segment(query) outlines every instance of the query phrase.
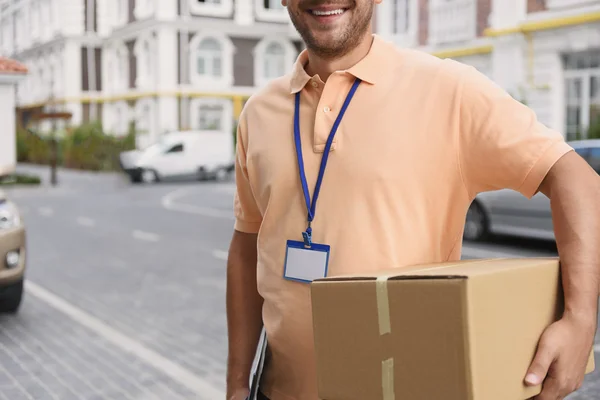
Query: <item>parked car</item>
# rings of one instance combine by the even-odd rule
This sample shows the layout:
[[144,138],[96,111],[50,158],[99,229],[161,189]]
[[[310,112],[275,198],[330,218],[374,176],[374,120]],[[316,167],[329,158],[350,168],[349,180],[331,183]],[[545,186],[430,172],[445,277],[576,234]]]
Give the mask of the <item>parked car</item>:
[[156,142],[142,150],[123,151],[119,156],[120,167],[129,175],[131,181],[135,183],[141,182],[148,183],[171,179],[223,179],[230,175],[234,168],[234,147],[232,135],[221,132],[182,131],[184,132],[172,132],[164,135]]
[[22,300],[26,265],[25,263],[26,243],[26,231],[21,219],[19,211],[16,205],[12,202],[8,200],[4,192],[0,191],[0,312],[5,313],[16,313],[20,306]]
[[[495,234],[552,241],[555,240],[551,213],[550,200],[544,194],[539,193],[528,199],[517,191],[506,189],[478,194],[472,203],[467,214],[463,238],[470,241],[479,241],[488,238],[490,234]],[[596,139],[569,142],[576,152],[584,158],[596,172],[600,174],[600,140]]]

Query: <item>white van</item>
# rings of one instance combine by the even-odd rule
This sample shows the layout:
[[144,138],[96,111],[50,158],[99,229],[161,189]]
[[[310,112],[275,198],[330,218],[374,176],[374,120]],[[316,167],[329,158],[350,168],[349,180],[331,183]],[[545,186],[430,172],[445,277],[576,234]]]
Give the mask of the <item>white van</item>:
[[129,176],[132,182],[141,182],[148,183],[175,178],[214,179],[225,179],[234,169],[234,145],[232,136],[221,132],[186,131],[163,134],[158,141],[144,149],[122,152],[119,157],[120,166]]

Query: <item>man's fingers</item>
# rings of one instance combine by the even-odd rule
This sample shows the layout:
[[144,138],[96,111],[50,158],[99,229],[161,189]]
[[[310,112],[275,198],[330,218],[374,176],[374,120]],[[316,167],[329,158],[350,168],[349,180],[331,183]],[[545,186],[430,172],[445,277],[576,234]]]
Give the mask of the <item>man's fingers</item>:
[[534,399],[537,400],[561,400],[565,397],[562,394],[562,390],[559,381],[551,376],[548,376],[543,384],[542,392]]
[[554,360],[554,353],[549,346],[545,345],[544,340],[542,340],[534,358],[526,375],[525,382],[527,385],[534,386],[541,384],[547,376],[549,368]]

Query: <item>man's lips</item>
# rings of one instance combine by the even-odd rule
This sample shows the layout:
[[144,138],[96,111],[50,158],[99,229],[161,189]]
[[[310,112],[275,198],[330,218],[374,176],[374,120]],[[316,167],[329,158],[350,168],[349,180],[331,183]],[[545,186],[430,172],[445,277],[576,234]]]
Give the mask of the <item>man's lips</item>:
[[323,5],[308,9],[307,12],[314,16],[319,17],[335,17],[344,14],[348,9],[348,7],[344,7],[339,5]]

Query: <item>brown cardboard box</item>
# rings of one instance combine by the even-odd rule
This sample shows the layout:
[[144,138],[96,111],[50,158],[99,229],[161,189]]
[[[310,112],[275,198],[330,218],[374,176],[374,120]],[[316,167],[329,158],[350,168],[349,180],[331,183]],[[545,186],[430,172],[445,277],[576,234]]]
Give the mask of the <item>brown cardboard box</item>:
[[[311,285],[318,378],[319,398],[327,400],[525,400],[539,393],[540,387],[526,387],[523,382],[527,370],[534,356],[538,341],[545,328],[560,317],[563,303],[558,259],[553,258],[470,260],[387,270],[373,274],[326,278],[315,281]],[[588,373],[594,370],[594,356],[592,350],[587,369]]]

